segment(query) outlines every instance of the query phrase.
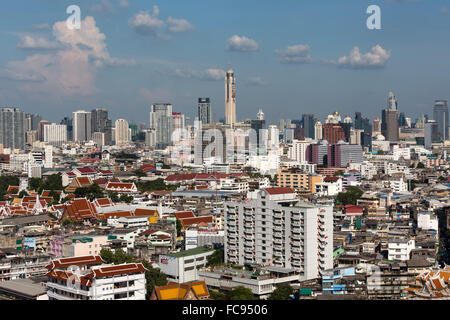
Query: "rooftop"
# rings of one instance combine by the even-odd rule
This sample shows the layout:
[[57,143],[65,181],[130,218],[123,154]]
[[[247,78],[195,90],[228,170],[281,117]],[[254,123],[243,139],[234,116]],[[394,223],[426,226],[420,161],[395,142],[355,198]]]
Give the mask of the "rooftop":
[[176,253],[168,254],[168,256],[179,258],[184,257],[201,254],[206,253],[212,251],[214,251],[214,249],[205,247],[197,247],[197,248],[186,250]]

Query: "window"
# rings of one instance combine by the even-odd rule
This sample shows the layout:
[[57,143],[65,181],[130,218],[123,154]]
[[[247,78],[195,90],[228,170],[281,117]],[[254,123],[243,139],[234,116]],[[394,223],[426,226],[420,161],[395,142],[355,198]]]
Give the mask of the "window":
[[194,262],[194,259],[187,259],[189,260],[185,260],[185,262],[186,264]]
[[188,271],[194,270],[194,266],[190,267],[186,267],[184,270],[185,272]]

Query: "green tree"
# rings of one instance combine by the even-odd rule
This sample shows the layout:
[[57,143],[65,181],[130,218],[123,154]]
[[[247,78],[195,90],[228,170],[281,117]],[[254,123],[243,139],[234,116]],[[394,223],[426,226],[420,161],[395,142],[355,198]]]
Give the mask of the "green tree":
[[287,283],[280,283],[282,284],[278,284],[276,288],[269,297],[269,300],[291,300],[290,296],[294,293],[294,289]]
[[42,183],[42,179],[33,177],[29,179],[28,188],[29,190],[33,190],[38,191],[38,190]]
[[254,300],[254,298],[253,294],[251,290],[243,286],[236,286],[238,287],[234,287],[231,291],[228,292],[227,296],[228,300]]
[[346,189],[346,192],[341,192],[337,195],[336,200],[336,201],[346,205],[352,204],[355,205],[358,199],[362,196],[363,192],[362,190],[357,187],[351,186]]
[[343,170],[339,170],[335,172],[334,177],[338,177],[343,175],[344,173],[344,171]]
[[421,169],[425,168],[425,165],[422,163],[420,162],[418,163],[416,168]]
[[177,237],[179,237],[181,235],[182,225],[180,220],[178,219],[176,219],[176,223]]
[[134,173],[137,177],[138,175],[138,178],[146,177],[147,175],[146,173],[139,169],[137,170],[135,170]]
[[26,197],[24,196],[29,196],[29,194],[24,190],[23,190],[19,192],[18,197],[21,198]]
[[67,227],[71,225],[72,225],[72,221],[68,219],[66,219],[62,222],[62,226],[65,227]]
[[220,265],[224,263],[224,250],[222,249],[216,249],[213,254],[207,257],[207,263],[209,266],[213,266]]
[[144,260],[143,259],[142,263],[147,270],[145,273],[146,281],[147,300],[151,295],[153,291],[156,286],[162,286],[167,285],[168,281],[167,280],[167,276],[158,269],[152,267],[150,263]]
[[108,264],[112,264],[114,260],[114,254],[110,249],[106,248],[102,248],[100,252],[100,255],[103,260]]
[[92,201],[97,198],[103,198],[104,196],[103,190],[95,183],[88,187],[77,188],[75,191],[75,196],[78,198],[82,198],[86,197],[88,200]]
[[121,194],[119,200],[122,202],[131,203],[133,199],[133,197],[126,194]]
[[108,196],[111,200],[111,201],[115,202],[115,203],[120,201],[119,198],[119,196],[117,192],[108,192]]

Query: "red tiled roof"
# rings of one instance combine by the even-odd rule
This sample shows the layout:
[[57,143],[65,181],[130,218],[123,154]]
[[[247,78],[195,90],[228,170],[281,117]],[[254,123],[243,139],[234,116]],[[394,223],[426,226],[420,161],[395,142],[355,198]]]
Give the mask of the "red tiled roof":
[[94,174],[98,172],[96,169],[88,167],[84,167],[82,168],[78,168],[74,169],[76,170],[82,174]]
[[204,216],[200,217],[188,218],[180,219],[180,221],[184,229],[192,225],[198,225],[202,223],[212,223],[213,221],[213,216]]
[[91,255],[89,256],[81,256],[75,257],[61,258],[53,260],[48,265],[44,267],[50,270],[52,270],[56,268],[66,268],[73,265],[79,266],[84,265],[93,265],[100,264],[104,263],[103,259],[99,256],[95,256]]
[[18,194],[19,190],[19,186],[9,186],[7,190],[7,193],[12,194]]
[[102,267],[93,269],[91,273],[86,275],[86,278],[90,279],[95,278],[109,277],[112,276],[125,274],[140,273],[144,272],[147,270],[142,263],[131,263],[129,264],[118,265],[112,266]]
[[175,215],[177,219],[194,218],[195,216],[193,212],[189,211],[187,212],[176,212]]
[[265,188],[264,190],[270,194],[271,195],[286,194],[295,193],[295,192],[292,188],[286,187],[276,187],[272,188]]
[[325,176],[324,182],[335,182],[339,180],[340,179],[339,177],[335,177],[327,176],[326,178]]
[[158,216],[158,211],[153,209],[137,208],[136,208],[134,212],[134,216]]

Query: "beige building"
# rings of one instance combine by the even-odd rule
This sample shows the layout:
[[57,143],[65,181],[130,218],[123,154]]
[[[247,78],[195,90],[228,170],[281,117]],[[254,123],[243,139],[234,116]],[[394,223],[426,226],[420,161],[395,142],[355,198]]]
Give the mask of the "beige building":
[[315,185],[322,182],[322,175],[313,175],[306,173],[302,170],[297,168],[279,168],[277,178],[277,183],[278,187],[288,187],[293,189],[297,191],[308,191],[311,193],[315,193]]
[[102,246],[107,246],[108,236],[104,236],[79,236],[68,238],[65,241],[63,245],[63,256],[66,257],[84,256],[93,255],[99,255],[102,248]]
[[236,86],[234,74],[233,70],[229,69],[226,74],[225,83],[225,124],[233,126],[236,121]]

